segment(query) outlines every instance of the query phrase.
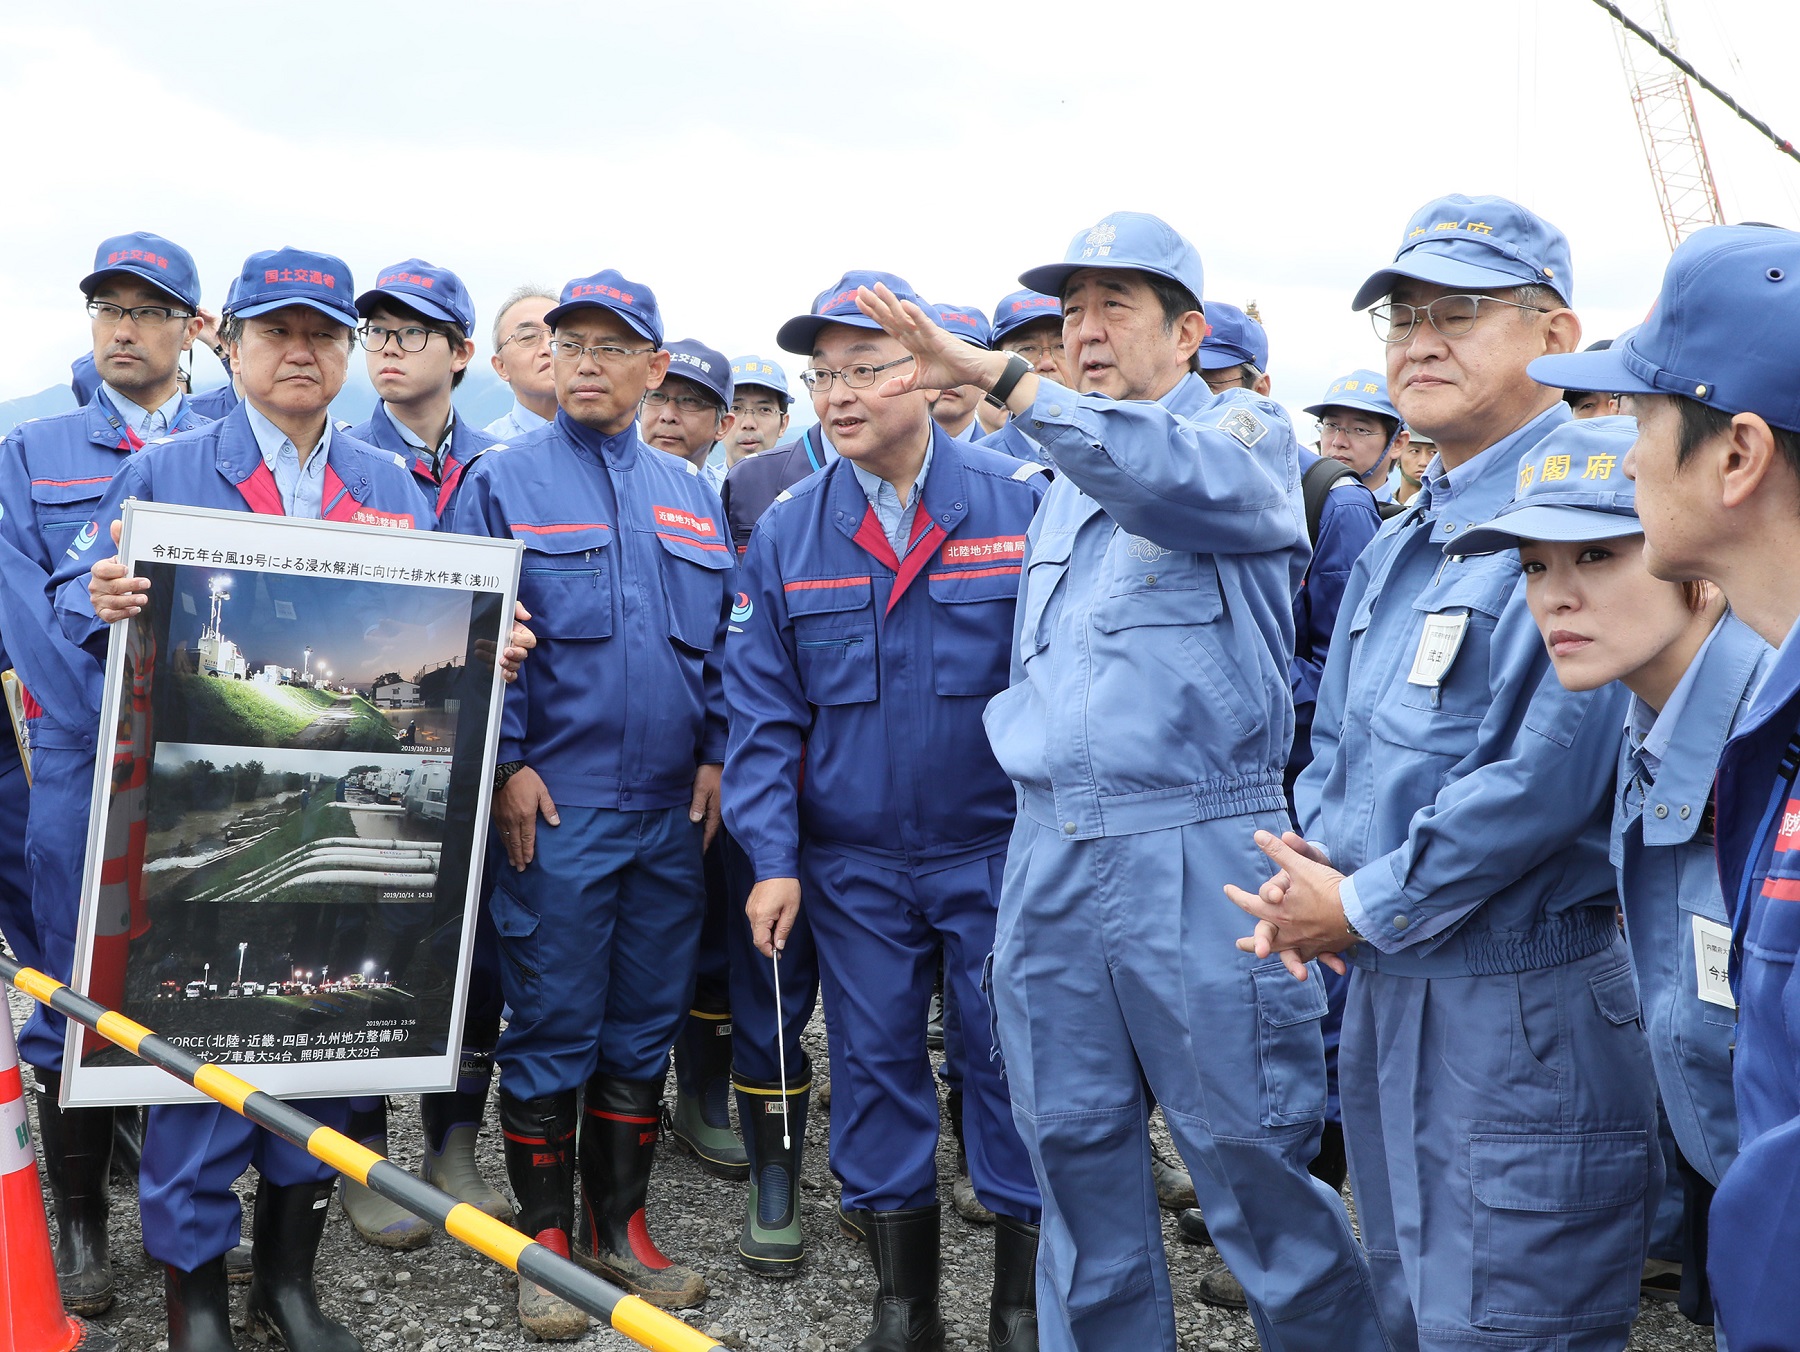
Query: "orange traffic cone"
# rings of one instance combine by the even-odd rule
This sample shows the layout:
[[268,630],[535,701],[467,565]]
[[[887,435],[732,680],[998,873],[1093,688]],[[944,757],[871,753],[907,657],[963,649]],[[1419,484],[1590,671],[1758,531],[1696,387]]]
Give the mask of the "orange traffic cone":
[[66,1313],[61,1304],[35,1155],[30,1134],[15,1040],[9,1015],[0,1004],[0,1352],[115,1352],[117,1341],[103,1329]]

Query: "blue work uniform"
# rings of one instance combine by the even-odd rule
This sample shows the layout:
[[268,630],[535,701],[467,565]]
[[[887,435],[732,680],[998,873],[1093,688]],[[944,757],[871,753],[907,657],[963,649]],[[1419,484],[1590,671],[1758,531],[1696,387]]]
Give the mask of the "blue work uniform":
[[1220,901],[1221,884],[1265,874],[1252,832],[1287,828],[1283,773],[1293,728],[1287,669],[1293,644],[1293,600],[1308,559],[1292,428],[1278,405],[1237,390],[1217,397],[1192,373],[1156,402],[1117,402],[1043,381],[1022,429],[1043,447],[1058,474],[1029,533],[1011,686],[988,704],[990,744],[1020,795],[996,933],[992,988],[1014,1111],[1044,1194],[1037,1296],[1042,1347],[1174,1349],[1176,1332],[1149,1149],[1145,1079],[1189,1168],[1214,1241],[1243,1285],[1266,1349],[1384,1349],[1367,1273],[1340,1200],[1306,1172],[1321,1137],[1326,1096],[1320,987],[1234,949],[1244,927]]
[[[827,1004],[834,1084],[831,1159],[848,1207],[894,1212],[934,1202],[939,1109],[922,1030],[941,948],[947,985],[975,1027],[989,1026],[981,979],[990,953],[1015,794],[988,746],[980,721],[986,700],[1004,686],[1025,535],[1043,490],[1043,470],[960,442],[934,424],[925,466],[908,509],[886,483],[864,484],[851,463],[840,461],[785,493],[760,522],[747,557],[729,643],[726,681],[731,720],[725,796],[728,826],[750,859],[755,879],[801,878]],[[980,1046],[965,1061],[965,1137],[976,1195],[993,1211],[1035,1223],[1039,1198],[997,1065]],[[775,1046],[739,1027],[740,1073],[752,1057],[773,1064]],[[800,982],[783,953],[784,998]]]
[[1018,459],[1049,465],[1049,461],[1042,448],[1019,425],[1019,420],[1015,418],[1009,421],[996,431],[981,438],[978,444]]
[[[288,442],[270,465],[264,443],[281,434],[246,402],[224,419],[151,445],[125,463],[93,511],[98,535],[83,548],[79,535],[60,561],[52,581],[59,620],[69,638],[103,659],[108,629],[93,613],[85,578],[94,561],[111,557],[110,527],[127,499],[428,530],[436,523],[431,506],[399,459],[330,428],[302,470]],[[333,1177],[332,1168],[219,1104],[155,1105],[148,1113],[139,1184],[144,1248],[158,1261],[189,1272],[240,1243],[242,1209],[232,1185],[251,1164],[274,1187],[321,1182]],[[340,1130],[347,1120],[348,1099],[321,1099],[308,1102],[309,1114]]]
[[525,406],[516,399],[508,412],[485,426],[482,430],[486,436],[507,442],[517,440],[545,425],[550,421]]
[[758,520],[778,496],[839,457],[816,423],[796,439],[739,461],[727,471],[720,495],[737,553],[745,553]]
[[502,986],[513,1015],[496,1051],[507,1095],[528,1100],[577,1089],[595,1073],[637,1082],[661,1077],[690,998],[703,900],[701,826],[687,819],[697,767],[723,762],[726,737],[721,664],[734,558],[718,501],[691,464],[645,446],[634,425],[608,437],[559,413],[553,424],[478,460],[464,475],[445,528],[525,543],[519,596],[532,618],[539,645],[505,699],[498,760],[524,762],[542,778],[562,824],[538,824],[535,856],[523,872],[502,866],[490,907],[500,936]]
[[1708,1268],[1719,1326],[1734,1349],[1792,1350],[1800,1347],[1800,1293],[1785,1258],[1800,1251],[1800,1012],[1800,963],[1800,793],[1794,789],[1800,756],[1800,634],[1798,623],[1786,638],[1721,758],[1717,787],[1717,849],[1720,883],[1731,914],[1731,976],[1739,1013],[1733,1079],[1740,1134],[1740,1153],[1717,1190],[1711,1214]]
[[461,483],[464,472],[477,458],[506,443],[469,426],[454,410],[441,446],[429,449],[396,421],[383,402],[378,401],[368,420],[349,429],[349,436],[401,457],[411,467],[422,491],[433,501],[438,518],[443,518]]
[[1360,932],[1340,1051],[1340,1095],[1358,1219],[1390,1332],[1401,1347],[1519,1349],[1534,1335],[1567,1350],[1623,1347],[1637,1308],[1645,1243],[1662,1183],[1654,1084],[1608,856],[1611,803],[1626,696],[1618,687],[1576,694],[1561,687],[1526,604],[1517,550],[1468,558],[1454,553],[1458,533],[1490,519],[1513,498],[1520,458],[1570,416],[1561,402],[1462,465],[1431,478],[1405,513],[1387,523],[1356,564],[1344,596],[1317,704],[1312,761],[1295,788],[1304,835],[1328,847],[1350,923]]

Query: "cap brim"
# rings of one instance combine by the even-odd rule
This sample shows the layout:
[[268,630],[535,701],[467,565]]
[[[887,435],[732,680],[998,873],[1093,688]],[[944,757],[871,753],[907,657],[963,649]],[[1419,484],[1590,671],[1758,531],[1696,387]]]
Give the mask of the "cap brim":
[[1202,346],[1198,353],[1200,367],[1204,370],[1222,370],[1241,365],[1257,365],[1253,356],[1246,354],[1239,354],[1219,349]]
[[1523,542],[1582,542],[1615,539],[1643,534],[1643,524],[1637,515],[1597,511],[1568,506],[1524,504],[1445,543],[1446,553],[1469,555],[1493,553],[1517,547]]
[[618,316],[639,336],[661,347],[663,339],[660,334],[652,332],[640,317],[625,309],[605,303],[598,299],[585,297],[577,301],[556,306],[546,313],[543,322],[553,329],[566,317],[582,309],[601,309]]
[[1146,266],[1140,262],[1096,258],[1074,263],[1065,262],[1040,266],[1019,274],[1018,281],[1026,288],[1061,299],[1063,286],[1076,273],[1091,269],[1128,271],[1161,276],[1184,287],[1191,287],[1192,283],[1165,269]]
[[735,382],[735,392],[740,393],[748,389],[754,388],[763,389],[779,395],[785,399],[791,399],[791,395],[787,387],[760,380],[740,379]]
[[356,298],[355,309],[360,316],[367,318],[374,308],[383,301],[390,301],[430,319],[453,324],[467,333],[470,328],[463,319],[434,300],[409,292],[376,288],[365,292]]
[[1011,334],[1033,323],[1048,321],[1053,322],[1060,332],[1062,321],[1061,312],[1038,311],[1029,318],[1003,326],[999,324],[995,325],[992,336],[992,341],[995,348]]
[[1379,407],[1355,398],[1328,399],[1316,404],[1304,406],[1303,412],[1319,418],[1327,409],[1337,407],[1359,410],[1394,421],[1403,422],[1396,411]]
[[177,302],[192,309],[198,306],[198,298],[190,299],[181,295],[170,287],[166,279],[148,271],[124,265],[99,270],[89,274],[81,280],[79,287],[84,296],[90,297],[99,284],[107,277],[124,274],[142,280]]
[[1664,392],[1630,371],[1625,364],[1625,348],[1619,345],[1608,349],[1545,356],[1535,359],[1528,365],[1527,373],[1536,383],[1558,389],[1619,394],[1655,394]]
[[782,325],[777,334],[777,344],[783,351],[810,358],[815,350],[815,340],[820,330],[829,325],[837,325],[870,330],[879,330],[881,325],[859,311],[853,314],[826,316],[808,314],[794,317]]
[[1414,252],[1370,277],[1357,292],[1352,304],[1352,310],[1360,311],[1389,295],[1399,280],[1416,280],[1447,287],[1476,291],[1510,288],[1534,284],[1535,279],[1473,264],[1436,254]]
[[310,297],[291,296],[244,305],[231,313],[239,319],[251,318],[292,306],[302,306],[311,309],[351,328],[356,328],[359,318],[353,309],[334,307]]

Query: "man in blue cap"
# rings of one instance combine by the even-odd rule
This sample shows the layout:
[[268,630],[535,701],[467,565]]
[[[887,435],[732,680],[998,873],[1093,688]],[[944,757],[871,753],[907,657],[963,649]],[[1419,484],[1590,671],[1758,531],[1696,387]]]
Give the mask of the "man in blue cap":
[[1304,411],[1320,419],[1319,455],[1345,466],[1382,502],[1391,502],[1390,471],[1409,441],[1409,430],[1389,399],[1386,380],[1379,373],[1360,368],[1333,382],[1320,402],[1307,406]]
[[[922,1032],[938,960],[969,1029],[991,1027],[983,989],[1015,796],[981,732],[984,703],[1005,684],[1024,536],[1042,495],[1043,468],[965,444],[932,419],[924,389],[890,400],[877,391],[883,377],[914,359],[858,307],[859,290],[875,283],[922,305],[905,281],[888,273],[849,272],[779,330],[781,347],[811,358],[803,377],[844,458],[781,498],[759,523],[747,558],[728,662],[730,823],[755,872],[745,914],[763,961],[785,952],[804,897],[826,1000],[834,1076],[832,1159],[849,1211],[862,1212],[878,1286],[873,1325],[857,1352],[907,1352],[944,1345],[939,1299],[938,1100]],[[995,1279],[990,1304],[990,1346],[1036,1348],[1034,1272],[1039,1199],[997,1062],[979,1053],[964,1060],[967,1144],[975,1190],[996,1217]],[[789,1064],[797,1085],[781,1117],[764,1107],[784,1086],[738,1073],[741,1115],[751,1123],[753,1203],[760,1207],[740,1248],[757,1257],[757,1223],[770,1224],[793,1195],[809,1073],[798,1045]]]
[[1568,243],[1555,226],[1505,198],[1450,196],[1428,203],[1408,223],[1395,258],[1356,293],[1387,348],[1386,378],[1399,414],[1437,440],[1441,471],[1355,565],[1316,704],[1312,761],[1295,786],[1303,837],[1262,831],[1256,842],[1280,871],[1254,895],[1234,886],[1227,893],[1260,921],[1242,947],[1279,954],[1299,976],[1304,958],[1343,953],[1360,969],[1350,988],[1340,1053],[1340,1093],[1358,1218],[1389,1330],[1402,1347],[1513,1347],[1544,1338],[1569,1351],[1624,1348],[1637,1307],[1646,1233],[1661,1186],[1655,1094],[1629,958],[1619,931],[1608,837],[1624,692],[1564,690],[1525,602],[1517,555],[1462,556],[1458,541],[1513,498],[1523,458],[1570,416],[1562,400],[1526,375],[1531,360],[1578,347]]
[[726,468],[712,463],[714,449],[730,434],[736,418],[732,411],[733,381],[729,362],[720,352],[696,340],[687,338],[666,344],[670,357],[668,374],[658,388],[645,392],[641,409],[641,434],[647,445],[693,463],[703,481],[716,492],[721,489]]
[[1800,555],[1800,389],[1792,377],[1800,358],[1800,234],[1754,224],[1697,231],[1673,253],[1650,318],[1608,350],[1539,360],[1530,373],[1557,386],[1616,390],[1639,433],[1623,464],[1633,478],[1650,572],[1674,580],[1704,578],[1721,586],[1735,614],[1780,651],[1723,753],[1716,788],[1718,874],[1731,924],[1729,965],[1738,1014],[1734,1074],[1741,1149],[1712,1202],[1708,1267],[1723,1346],[1788,1350],[1800,1348],[1800,1292],[1774,1256],[1800,1251],[1800,1044],[1792,1014],[1800,989],[1795,957],[1800,942],[1800,798],[1794,787],[1800,760],[1800,584],[1789,561]]
[[[1063,379],[1059,365],[1064,353],[1061,308],[1058,298],[1025,288],[1006,295],[996,304],[990,343],[993,350],[1022,356],[1038,374],[1054,379]],[[1001,420],[998,428],[981,439],[983,444],[1023,460],[1045,462],[1041,449],[1003,407],[996,410],[990,401],[983,400],[984,417],[990,412]]]
[[[75,536],[52,577],[58,614],[67,636],[103,659],[111,623],[141,611],[149,582],[130,576],[117,558],[95,560],[94,545],[109,534],[116,543],[121,506],[130,499],[425,530],[436,524],[432,507],[399,457],[359,442],[332,427],[327,409],[344,384],[357,321],[350,271],[340,258],[286,247],[250,256],[234,288],[223,332],[245,399],[227,418],[154,444],[126,461],[95,508],[91,525]],[[319,1309],[312,1272],[335,1174],[330,1168],[222,1106],[202,1104],[151,1108],[139,1184],[145,1248],[164,1268],[171,1348],[184,1352],[224,1352],[232,1346],[224,1255],[240,1240],[241,1208],[232,1184],[253,1162],[258,1171],[248,1323],[258,1337],[323,1352],[354,1352],[361,1343]],[[311,1102],[311,1114],[340,1129],[347,1118],[347,1099]]]
[[1385,1349],[1368,1274],[1341,1201],[1309,1175],[1326,1104],[1319,987],[1287,982],[1279,964],[1234,953],[1214,888],[1256,866],[1251,829],[1281,830],[1287,819],[1282,780],[1293,724],[1287,669],[1293,641],[1292,599],[1306,564],[1295,439],[1279,406],[1241,391],[1215,397],[1196,372],[1204,331],[1202,266],[1193,245],[1157,217],[1119,211],[1074,235],[1063,261],[1023,273],[1021,283],[1061,299],[1072,389],[1035,374],[1023,357],[986,353],[950,338],[918,308],[866,290],[859,302],[916,356],[885,389],[977,384],[1006,405],[1044,448],[1058,475],[1028,535],[1011,687],[988,704],[986,731],[1020,797],[995,943],[992,987],[1014,1110],[1044,1193],[1038,1305],[1045,1347],[1170,1349],[1176,1334],[1146,1127],[1146,1077],[1192,1176],[1215,1243],[1244,1284],[1259,1337],[1267,1349]]
[[[649,1301],[672,1308],[700,1304],[707,1291],[700,1274],[671,1262],[651,1239],[645,1207],[669,1052],[689,1007],[703,906],[702,851],[717,829],[719,773],[726,737],[721,667],[734,558],[718,499],[689,461],[648,448],[637,433],[643,395],[661,385],[670,368],[657,301],[648,287],[608,270],[570,281],[548,314],[559,410],[552,424],[471,467],[449,515],[452,529],[524,542],[521,593],[541,640],[530,670],[508,693],[501,732],[493,821],[507,858],[492,899],[510,1020],[497,1049],[506,1162],[526,1234],[569,1253],[578,1153],[582,1225],[572,1256]],[[583,1312],[529,1282],[519,1283],[519,1319],[539,1337],[576,1338],[587,1326]]]
[[786,373],[777,361],[752,354],[733,359],[730,366],[734,389],[732,410],[735,420],[731,436],[727,440],[727,469],[745,457],[770,450],[780,443],[788,430],[790,393]]
[[1205,310],[1209,328],[1200,352],[1200,366],[1204,380],[1216,394],[1232,388],[1242,388],[1264,396],[1269,395],[1272,387],[1268,372],[1268,339],[1262,324],[1242,309],[1224,302],[1208,301]]
[[[96,506],[116,472],[145,442],[203,424],[178,386],[179,364],[200,331],[198,278],[193,258],[177,244],[146,231],[103,240],[96,252],[94,268],[80,283],[91,321],[98,388],[81,409],[19,425],[0,448],[0,532],[13,547],[4,582],[14,601],[4,625],[7,659],[25,685],[23,735],[33,752],[33,784],[28,803],[22,774],[0,777],[6,810],[28,816],[23,830],[6,834],[28,862],[30,906],[16,904],[0,923],[19,956],[66,981],[71,971],[99,715],[99,669],[68,653],[44,597],[51,576],[73,542],[92,529]],[[114,1109],[58,1109],[64,1026],[62,1017],[39,1005],[20,1036],[21,1057],[35,1067],[47,1177],[59,1223],[58,1264],[65,1303],[76,1314],[100,1314],[111,1304],[113,1286],[106,1240],[109,1171],[115,1122]],[[10,861],[14,884],[24,883],[20,861]]]
[[[988,430],[980,424],[977,413],[983,402],[982,391],[972,388],[954,388],[935,392],[931,397],[930,407],[933,420],[951,436],[964,441],[978,441]],[[940,303],[931,308],[939,325],[962,340],[982,348],[991,347],[991,325],[985,314],[976,307]]]
[[[442,517],[473,460],[502,444],[467,424],[451,403],[473,357],[474,306],[458,276],[421,259],[411,258],[380,270],[374,287],[358,296],[355,303],[368,373],[379,399],[368,420],[348,430],[350,436],[401,458]],[[512,1207],[480,1176],[473,1150],[492,1077],[492,1056],[501,1018],[497,942],[484,900],[475,940],[457,1089],[420,1097],[420,1114],[426,1140],[421,1176],[486,1213],[510,1222]],[[428,1243],[434,1227],[348,1177],[339,1184],[346,1215],[362,1236],[381,1247],[409,1249]],[[354,1099],[347,1133],[383,1155],[388,1154],[386,1098]]]

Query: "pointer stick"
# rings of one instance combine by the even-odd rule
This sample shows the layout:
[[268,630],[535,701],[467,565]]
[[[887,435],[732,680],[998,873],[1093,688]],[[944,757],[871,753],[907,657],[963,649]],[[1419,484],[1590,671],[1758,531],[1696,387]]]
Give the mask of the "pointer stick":
[[785,1065],[785,1045],[780,990],[779,963],[780,953],[778,949],[773,951],[772,958],[775,991],[776,1027],[784,1135],[784,1149],[791,1150]]

